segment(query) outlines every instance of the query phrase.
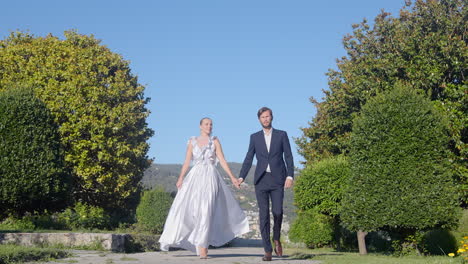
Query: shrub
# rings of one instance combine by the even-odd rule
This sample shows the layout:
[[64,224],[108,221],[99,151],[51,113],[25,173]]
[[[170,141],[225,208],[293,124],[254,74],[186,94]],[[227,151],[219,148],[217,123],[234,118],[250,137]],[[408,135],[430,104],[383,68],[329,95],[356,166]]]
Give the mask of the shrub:
[[104,209],[99,207],[88,205],[84,203],[77,202],[74,207],[68,208],[63,212],[59,216],[59,221],[63,221],[69,228],[74,229],[104,229],[109,228],[109,216],[104,210]]
[[46,209],[53,210],[58,210],[65,207],[70,185],[70,177],[64,167],[64,153],[61,147],[58,129],[53,116],[42,101],[36,98],[32,90],[27,88],[18,88],[18,89],[0,93],[0,209],[0,218],[10,214],[21,216],[28,212],[41,211]]
[[35,229],[35,225],[32,218],[30,217],[25,217],[19,218],[12,216],[10,216],[6,218],[1,222],[0,223],[0,230],[5,231],[13,231],[22,230],[22,231],[26,230],[31,231]]
[[158,187],[152,190],[144,192],[139,205],[136,210],[137,222],[138,227],[145,231],[147,231],[158,234],[162,233],[165,222],[167,216],[172,203],[173,199],[169,193],[165,191],[162,187]]
[[289,232],[289,238],[294,242],[304,242],[308,248],[312,248],[321,247],[330,244],[333,239],[334,231],[333,225],[333,221],[332,217],[324,215],[312,209],[306,211],[300,212],[297,217],[294,221]]
[[325,159],[312,165],[307,166],[304,170],[301,171],[301,175],[297,179],[294,188],[294,194],[295,204],[300,210],[305,211],[315,207],[320,212],[324,214],[333,216],[337,215],[343,193],[344,188],[350,175],[350,168],[349,164],[345,158],[341,156],[337,156],[331,158]]
[[306,211],[313,209],[322,214],[327,215],[332,217],[335,237],[335,246],[340,249],[344,241],[345,231],[340,225],[340,221],[338,213],[343,195],[343,191],[346,186],[348,178],[350,177],[350,165],[344,156],[336,156],[328,158],[307,166],[297,178],[294,188],[294,198],[295,204],[300,211]]
[[59,218],[60,213],[54,212],[56,213],[50,213],[46,211],[41,214],[38,214],[31,216],[33,222],[36,230],[38,229],[41,230],[65,230],[70,229],[63,220]]
[[423,245],[426,252],[432,255],[446,255],[451,252],[455,252],[458,248],[457,247],[458,245],[457,240],[453,234],[449,230],[439,229],[435,229],[425,233],[423,239]]

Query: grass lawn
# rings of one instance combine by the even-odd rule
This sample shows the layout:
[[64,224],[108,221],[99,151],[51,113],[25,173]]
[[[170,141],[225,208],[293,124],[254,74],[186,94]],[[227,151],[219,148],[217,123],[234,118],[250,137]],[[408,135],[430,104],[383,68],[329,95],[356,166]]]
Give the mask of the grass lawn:
[[453,258],[446,256],[433,256],[429,257],[419,256],[394,257],[381,254],[374,254],[372,253],[361,257],[358,253],[342,252],[338,252],[331,249],[313,249],[315,250],[298,248],[286,248],[285,253],[292,259],[308,259],[321,261],[324,264],[444,264],[448,263],[455,264],[459,264],[463,263],[463,259],[459,257],[457,258]]
[[70,254],[66,250],[49,248],[27,247],[23,246],[9,245],[0,245],[0,263],[4,264],[15,263],[19,263],[31,261],[46,260],[62,258],[70,256]]

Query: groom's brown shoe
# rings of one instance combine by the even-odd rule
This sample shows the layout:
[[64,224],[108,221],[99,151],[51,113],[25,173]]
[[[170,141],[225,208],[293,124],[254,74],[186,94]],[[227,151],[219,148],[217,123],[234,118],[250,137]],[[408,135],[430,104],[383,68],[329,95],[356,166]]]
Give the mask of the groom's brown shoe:
[[283,252],[281,242],[278,240],[274,240],[274,244],[275,244],[274,250],[276,254],[278,257],[282,257],[283,256]]
[[262,258],[263,261],[272,261],[272,253],[270,252],[265,252],[265,254]]

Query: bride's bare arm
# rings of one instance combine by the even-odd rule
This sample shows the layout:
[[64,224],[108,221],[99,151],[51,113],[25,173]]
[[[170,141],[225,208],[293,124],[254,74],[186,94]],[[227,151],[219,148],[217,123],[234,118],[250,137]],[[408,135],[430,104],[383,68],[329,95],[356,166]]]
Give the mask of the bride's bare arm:
[[239,188],[239,185],[237,181],[237,178],[235,178],[230,169],[224,157],[224,153],[223,153],[221,145],[218,139],[216,138],[214,141],[214,142],[216,149],[216,155],[220,163],[222,168],[223,168],[230,178],[233,184],[236,188]]
[[190,141],[187,147],[187,148],[185,160],[183,165],[177,182],[176,185],[178,189],[182,186],[183,180],[186,173],[189,167],[191,159],[192,159],[192,150],[193,146]]

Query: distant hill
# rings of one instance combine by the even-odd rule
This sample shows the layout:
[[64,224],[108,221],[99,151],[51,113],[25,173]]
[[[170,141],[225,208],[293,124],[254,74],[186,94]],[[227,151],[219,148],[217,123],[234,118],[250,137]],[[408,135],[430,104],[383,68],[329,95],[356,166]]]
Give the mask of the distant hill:
[[[142,184],[145,189],[151,189],[158,185],[163,187],[167,191],[172,193],[178,191],[175,185],[182,166],[181,164],[153,164],[145,171],[142,181]],[[255,165],[251,168],[245,182],[239,191],[233,187],[228,176],[220,166],[217,167],[226,182],[235,195],[241,206],[244,210],[257,212],[256,200],[253,182],[253,174],[255,170]],[[283,206],[285,215],[290,219],[294,218],[296,213],[295,212],[296,208],[293,204],[293,192],[290,188],[285,191],[284,205]],[[233,163],[228,163],[231,170],[236,177],[239,175],[242,165],[241,163],[231,162]]]

